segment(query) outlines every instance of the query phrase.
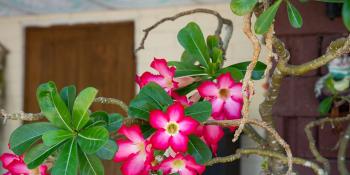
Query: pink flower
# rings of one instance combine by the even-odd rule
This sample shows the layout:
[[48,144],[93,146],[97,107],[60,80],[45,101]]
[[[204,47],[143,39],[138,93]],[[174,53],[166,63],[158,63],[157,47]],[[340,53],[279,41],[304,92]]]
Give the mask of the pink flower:
[[124,175],[148,175],[151,168],[151,163],[154,159],[153,155],[153,151],[151,150],[151,146],[148,141],[144,139],[141,132],[140,127],[136,125],[130,127],[122,126],[118,132],[121,134],[125,135],[127,139],[120,139],[116,141],[119,148],[114,158],[114,162],[123,162],[122,167],[121,165],[121,170]]
[[185,96],[181,96],[176,93],[177,92],[172,92],[172,97],[175,101],[179,103],[185,107],[187,107],[191,106],[193,102],[189,101],[187,97]]
[[189,155],[184,156],[180,154],[177,154],[176,157],[170,157],[166,159],[162,162],[160,164],[157,168],[162,171],[164,175],[176,173],[178,173],[181,175],[194,175],[201,174],[204,172],[205,168],[205,166],[200,165],[196,163],[194,158]]
[[205,142],[208,146],[209,145],[212,150],[212,151],[215,156],[218,148],[218,143],[224,135],[224,131],[223,130],[220,126],[212,125],[201,125],[197,127],[196,135],[201,137]]
[[191,117],[185,116],[184,112],[184,108],[180,103],[175,103],[168,108],[165,114],[160,110],[151,111],[150,116],[150,123],[152,127],[158,129],[152,136],[150,140],[154,148],[162,150],[166,150],[169,146],[176,152],[185,152],[187,149],[188,139],[188,135],[194,132],[199,124],[196,120],[192,119]]
[[211,102],[212,106],[212,115],[215,119],[220,120],[227,119],[231,120],[240,118],[243,100],[241,90],[242,92],[242,83],[235,83],[229,72],[221,75],[217,78],[217,82],[215,83],[211,81],[207,81],[201,84],[198,88],[199,94],[203,97]]
[[168,67],[168,65],[165,59],[160,59],[154,58],[154,59],[151,64],[151,67],[159,72],[158,76],[149,72],[144,72],[141,76],[137,76],[136,81],[139,84],[140,88],[141,88],[151,82],[152,82],[156,83],[162,87],[170,94],[171,94],[172,90],[176,89],[178,87],[178,83],[174,81],[175,69],[176,71],[175,67]]
[[[2,163],[3,168],[7,170],[9,172],[7,172],[3,175],[20,175],[18,174],[25,175],[31,175],[35,173],[33,171],[27,168],[26,164],[24,163],[23,156],[18,156],[14,154],[9,153],[5,153],[0,156],[0,160]],[[48,169],[46,165],[40,165],[39,167],[39,171],[40,175],[49,175],[49,173],[47,172],[47,168]]]

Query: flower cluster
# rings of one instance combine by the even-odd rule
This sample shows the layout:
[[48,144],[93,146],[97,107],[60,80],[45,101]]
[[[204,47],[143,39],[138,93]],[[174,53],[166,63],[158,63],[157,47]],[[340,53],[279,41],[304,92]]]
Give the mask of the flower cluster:
[[220,75],[214,80],[210,80],[204,81],[193,91],[189,97],[185,95],[178,95],[177,89],[185,87],[194,82],[201,82],[200,78],[187,77],[175,78],[176,67],[169,67],[166,59],[159,59],[155,58],[151,64],[152,68],[158,71],[159,74],[153,74],[148,71],[137,77],[136,81],[141,88],[152,82],[157,84],[165,90],[173,99],[173,103],[165,109],[157,109],[149,111],[149,124],[155,130],[149,137],[145,138],[139,126],[135,125],[129,127],[123,126],[118,132],[126,138],[116,140],[119,147],[114,159],[115,162],[122,162],[122,173],[126,175],[139,175],[148,174],[148,172],[161,172],[166,175],[176,173],[187,175],[203,174],[205,167],[196,162],[195,158],[188,154],[188,144],[190,135],[194,135],[200,137],[211,149],[215,156],[218,148],[218,143],[224,135],[224,131],[220,126],[208,125],[203,125],[190,116],[185,116],[185,109],[200,101],[209,101],[212,107],[212,111],[210,119],[215,120],[237,119],[241,117],[242,101],[242,84],[234,81],[229,72]]
[[[32,172],[36,170],[31,170],[27,168],[26,164],[24,163],[23,156],[18,156],[14,154],[8,153],[4,153],[0,156],[0,160],[2,164],[2,167],[8,171],[3,175],[28,175],[39,174],[36,172]],[[49,173],[47,171],[48,167],[45,165],[40,165],[38,169],[40,175],[49,175]]]

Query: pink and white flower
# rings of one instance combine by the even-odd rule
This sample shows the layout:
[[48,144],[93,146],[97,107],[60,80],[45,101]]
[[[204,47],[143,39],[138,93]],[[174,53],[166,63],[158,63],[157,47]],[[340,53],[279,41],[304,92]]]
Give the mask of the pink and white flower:
[[216,154],[218,147],[218,143],[224,135],[224,131],[223,130],[220,126],[214,125],[201,125],[197,127],[196,135],[202,138],[207,145],[209,145],[214,155],[216,155]]
[[[2,164],[2,167],[8,171],[3,175],[29,175],[38,174],[33,172],[36,170],[32,170],[28,169],[23,159],[23,156],[18,156],[14,154],[9,153],[5,153],[0,156],[0,160]],[[40,175],[49,175],[49,173],[47,171],[48,167],[45,165],[40,165],[38,168]]]
[[174,103],[173,105],[169,106],[165,114],[160,110],[151,111],[150,116],[150,123],[152,127],[158,129],[152,136],[150,140],[154,148],[162,150],[166,150],[169,146],[176,152],[185,152],[187,149],[188,139],[188,135],[194,133],[194,132],[199,124],[196,120],[192,119],[191,117],[185,116],[184,111],[184,107],[178,103]]
[[242,83],[236,83],[231,76],[229,72],[221,75],[217,78],[217,82],[207,81],[201,84],[198,88],[199,94],[203,97],[211,102],[212,106],[212,115],[214,119],[219,120],[230,119],[228,120],[236,119],[240,118],[241,114],[243,100],[242,95]]
[[116,141],[119,148],[114,158],[114,162],[122,162],[121,170],[124,175],[147,175],[151,169],[151,163],[154,159],[153,155],[153,151],[149,142],[150,141],[145,140],[142,134],[139,126],[135,125],[129,127],[123,126],[117,131],[128,139],[120,139]]
[[170,94],[171,94],[172,91],[178,87],[178,83],[174,81],[175,69],[176,71],[175,67],[168,67],[167,61],[164,59],[160,59],[154,58],[154,59],[151,64],[151,67],[156,70],[157,70],[159,74],[153,74],[149,72],[145,72],[140,76],[136,76],[136,81],[140,87],[141,88],[148,84],[148,83],[153,82],[159,85],[164,88],[164,90]]
[[192,105],[194,103],[192,102],[185,96],[181,96],[179,95],[175,92],[173,92],[172,94],[172,98],[176,101],[174,102],[177,102],[184,106],[184,107],[188,107]]
[[156,168],[162,171],[164,175],[176,173],[178,173],[181,175],[194,175],[201,174],[204,172],[205,168],[206,167],[196,163],[194,158],[192,156],[188,155],[184,156],[180,154],[178,154],[173,158],[174,157],[170,157],[166,159],[162,162],[161,161],[160,165]]

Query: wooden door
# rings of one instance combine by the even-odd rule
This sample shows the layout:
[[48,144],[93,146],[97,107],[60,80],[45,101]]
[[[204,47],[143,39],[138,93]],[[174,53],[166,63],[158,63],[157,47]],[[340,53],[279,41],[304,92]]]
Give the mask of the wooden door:
[[[65,86],[73,84],[77,86],[77,91],[81,91],[84,87],[91,86],[99,90],[98,96],[111,97],[122,100],[128,104],[135,94],[135,58],[133,53],[134,45],[134,24],[130,22],[122,23],[88,24],[63,26],[41,27],[31,27],[27,28],[25,33],[26,39],[25,47],[26,51],[25,58],[25,87],[24,112],[39,112],[39,108],[36,99],[36,90],[39,84],[49,81],[54,81],[59,89]],[[106,110],[110,112],[122,112],[118,107],[98,104],[93,104],[93,111],[100,110]],[[105,174],[110,175],[115,174],[118,168],[114,162],[110,161],[105,163]]]

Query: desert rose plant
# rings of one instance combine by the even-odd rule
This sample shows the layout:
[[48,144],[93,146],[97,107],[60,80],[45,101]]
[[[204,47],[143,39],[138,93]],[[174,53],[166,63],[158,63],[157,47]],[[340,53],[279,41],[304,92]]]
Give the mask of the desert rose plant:
[[[135,98],[127,105],[119,100],[97,96],[98,90],[92,87],[87,87],[78,93],[75,86],[68,86],[58,91],[54,82],[43,83],[37,89],[37,100],[41,110],[40,114],[22,113],[9,114],[2,110],[2,115],[5,119],[13,119],[31,121],[42,120],[38,122],[22,125],[13,132],[9,141],[9,147],[13,153],[3,153],[0,158],[3,168],[7,170],[6,175],[30,174],[75,175],[104,175],[104,168],[101,160],[110,160],[121,164],[121,172],[125,175],[171,174],[188,175],[202,174],[207,166],[234,161],[245,155],[253,154],[268,158],[266,171],[275,174],[291,174],[295,163],[312,169],[316,174],[323,175],[330,171],[329,166],[312,144],[313,138],[307,133],[310,140],[310,147],[318,162],[293,157],[289,146],[274,129],[272,118],[272,107],[278,95],[281,81],[285,76],[297,76],[318,68],[337,57],[350,52],[350,38],[342,38],[335,41],[329,46],[327,53],[323,56],[303,65],[293,66],[288,64],[289,54],[280,40],[274,35],[273,22],[277,11],[282,3],[286,3],[288,16],[292,27],[300,28],[302,24],[301,15],[289,0],[264,1],[250,0],[232,0],[231,7],[233,13],[244,17],[244,31],[254,47],[252,60],[225,66],[227,48],[232,34],[232,22],[224,18],[217,12],[207,9],[196,9],[183,12],[171,17],[165,18],[145,30],[145,35],[137,51],[142,50],[149,32],[164,22],[195,13],[206,13],[216,16],[219,22],[215,34],[204,37],[199,25],[191,21],[178,32],[177,38],[184,50],[179,61],[169,61],[165,58],[154,58],[150,65],[154,70],[137,76],[135,80],[140,89]],[[260,146],[255,149],[239,149],[235,154],[217,158],[218,143],[224,135],[224,130],[234,133],[233,141],[237,140],[243,131]],[[248,118],[249,105],[255,92],[253,81],[265,79],[266,99],[260,106],[261,120]],[[93,111],[89,108],[93,103],[112,104],[120,106],[128,116],[102,111]],[[345,25],[350,29],[350,0],[322,0],[343,3],[343,17]],[[350,116],[335,119],[327,118],[311,124],[310,127],[329,122],[350,120]],[[268,53],[265,63],[258,61],[261,45],[260,43],[264,43]],[[265,139],[251,125],[264,128],[268,133]],[[252,14],[257,16],[253,34],[251,23]],[[272,57],[276,55],[276,68],[272,69]],[[223,25],[228,28],[226,36],[222,36]],[[263,35],[263,41],[259,40],[256,35]],[[285,167],[276,170],[275,165]],[[342,169],[342,173],[346,174],[347,170]],[[341,168],[345,161],[339,163]],[[346,146],[347,141],[342,140]]]

